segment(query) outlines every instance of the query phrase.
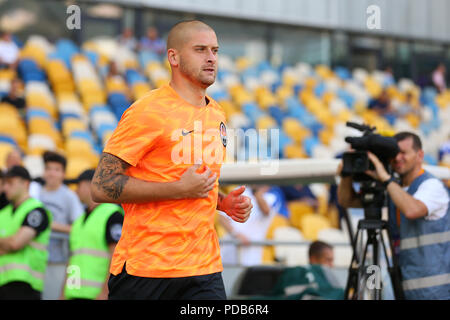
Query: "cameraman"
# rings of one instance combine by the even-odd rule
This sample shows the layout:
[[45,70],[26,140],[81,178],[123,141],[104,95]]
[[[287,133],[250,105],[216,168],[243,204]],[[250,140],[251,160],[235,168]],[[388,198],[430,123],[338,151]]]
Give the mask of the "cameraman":
[[[394,135],[400,151],[391,162],[391,166],[400,178],[400,182],[396,181],[386,170],[380,160],[372,153],[368,152],[368,156],[376,171],[366,171],[366,174],[383,183],[388,193],[389,213],[389,226],[393,237],[396,255],[398,252],[399,264],[402,275],[402,284],[406,299],[450,299],[450,231],[449,196],[448,191],[440,181],[422,168],[424,153],[420,139],[417,135],[409,132],[402,132]],[[362,203],[352,185],[352,177],[342,177],[338,190],[338,200],[340,205],[346,208],[351,207],[362,207]],[[342,162],[338,170],[340,175],[342,168]]]

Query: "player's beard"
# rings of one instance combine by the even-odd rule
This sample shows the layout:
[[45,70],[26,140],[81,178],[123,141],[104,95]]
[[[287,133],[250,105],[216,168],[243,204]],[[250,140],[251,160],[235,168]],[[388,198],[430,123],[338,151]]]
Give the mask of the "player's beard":
[[190,64],[184,62],[182,57],[180,57],[180,70],[182,74],[193,82],[196,83],[200,84],[202,87],[206,88],[213,84],[215,81],[216,76],[216,72],[215,71],[213,76],[207,76],[203,70],[203,67],[202,67],[198,69],[192,67],[191,69]]

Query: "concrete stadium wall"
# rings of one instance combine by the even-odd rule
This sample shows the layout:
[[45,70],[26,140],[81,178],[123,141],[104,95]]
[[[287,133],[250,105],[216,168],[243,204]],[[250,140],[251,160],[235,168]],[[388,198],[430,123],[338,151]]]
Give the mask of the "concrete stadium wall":
[[[386,0],[282,0],[275,1],[271,0],[217,0],[213,1],[207,0],[119,0],[110,2],[163,9],[221,16],[286,24],[297,25],[374,34],[394,36],[413,39],[431,40],[450,43],[450,23],[447,18],[450,14],[450,2],[446,0],[398,0],[394,1]],[[372,5],[376,5],[380,10],[380,29],[368,29],[367,22],[372,12],[367,13],[367,8]],[[96,0],[101,3],[105,0]]]

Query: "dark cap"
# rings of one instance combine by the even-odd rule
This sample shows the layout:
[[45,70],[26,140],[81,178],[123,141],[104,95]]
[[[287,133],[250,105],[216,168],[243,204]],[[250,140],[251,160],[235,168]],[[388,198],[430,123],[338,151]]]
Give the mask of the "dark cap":
[[19,177],[25,180],[31,181],[32,180],[30,175],[28,171],[25,167],[21,166],[13,166],[5,173],[4,177],[7,178],[15,177]]
[[93,178],[95,171],[94,169],[87,169],[80,174],[76,180],[77,184],[78,183],[82,181],[91,181]]

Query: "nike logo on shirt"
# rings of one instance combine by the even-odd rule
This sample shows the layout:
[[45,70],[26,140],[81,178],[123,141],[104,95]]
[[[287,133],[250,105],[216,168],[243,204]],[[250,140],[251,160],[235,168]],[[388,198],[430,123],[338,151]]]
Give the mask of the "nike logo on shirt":
[[189,131],[185,132],[187,131],[184,131],[184,128],[182,131],[182,135],[185,136],[193,132],[194,130]]

